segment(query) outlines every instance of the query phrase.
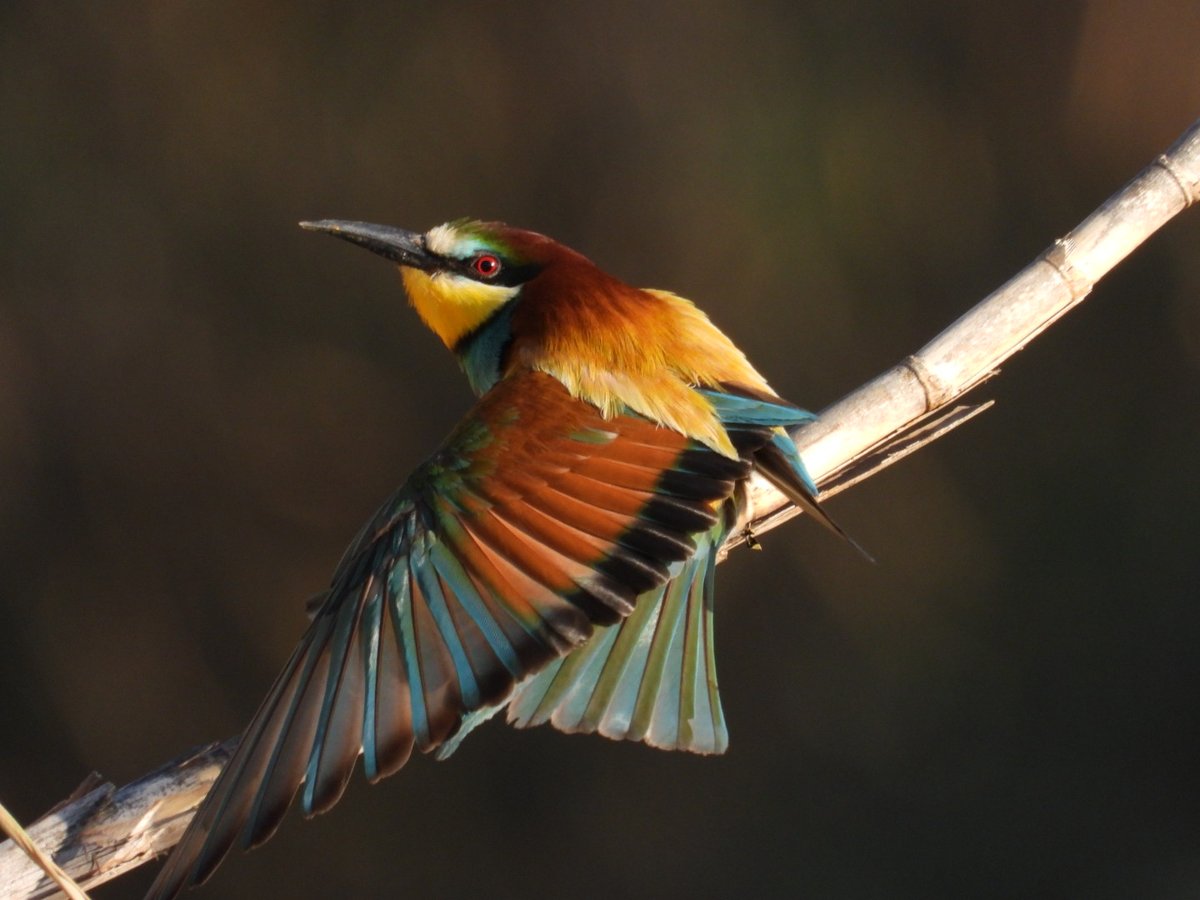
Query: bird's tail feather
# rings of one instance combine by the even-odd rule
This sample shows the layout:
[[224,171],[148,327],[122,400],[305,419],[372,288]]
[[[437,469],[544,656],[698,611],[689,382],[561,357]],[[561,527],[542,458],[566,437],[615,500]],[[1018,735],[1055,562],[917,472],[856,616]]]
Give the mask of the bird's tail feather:
[[818,502],[816,488],[790,438],[784,432],[779,432],[755,454],[754,459],[756,470],[798,507],[827,529],[847,542],[868,561],[875,562],[874,557],[840,526]]
[[508,721],[519,728],[548,723],[567,733],[598,733],[613,739],[642,741],[656,748],[710,754],[723,753],[728,745],[728,734],[718,692],[713,641],[713,579],[717,546],[724,529],[719,525],[698,540],[697,555],[676,566],[669,583],[641,596],[633,613],[622,622],[598,630],[591,641],[519,685],[508,706]]

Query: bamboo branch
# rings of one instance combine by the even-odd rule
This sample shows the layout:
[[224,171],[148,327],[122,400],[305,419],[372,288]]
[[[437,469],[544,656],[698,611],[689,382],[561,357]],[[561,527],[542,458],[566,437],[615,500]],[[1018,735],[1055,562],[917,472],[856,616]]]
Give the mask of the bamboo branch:
[[[990,406],[956,403],[962,395],[997,373],[997,367],[1089,295],[1096,282],[1173,217],[1200,199],[1200,120],[1163,155],[1065,237],[913,355],[823,412],[818,420],[793,434],[809,469],[826,496],[843,490],[938,438]],[[107,783],[56,809],[29,829],[31,836],[75,881],[87,888],[112,879],[173,846],[237,742],[233,739],[185,755],[119,790]],[[0,845],[0,900],[28,900],[50,896],[58,890],[12,841]],[[760,479],[752,486],[750,507],[742,526],[722,549],[722,554],[799,513],[776,491]]]
[[[73,795],[27,829],[32,840],[75,882],[86,890],[110,880],[149,861],[176,845],[197,807],[237,745],[237,738],[191,751],[120,789],[92,774]],[[5,900],[35,900],[62,894],[59,888],[12,840],[0,845],[0,896]]]
[[[1096,283],[1173,217],[1200,199],[1200,120],[1169,149],[1066,236],[914,354],[821,413],[817,420],[792,434],[810,472],[825,494],[832,494],[869,475],[915,449],[912,438],[943,414],[951,403],[998,372],[997,367],[1087,297]],[[759,478],[752,487],[750,508],[744,519],[752,534],[761,533],[800,513],[778,491]],[[747,540],[745,531],[731,535],[724,552]],[[952,414],[937,437],[966,419],[954,420]]]

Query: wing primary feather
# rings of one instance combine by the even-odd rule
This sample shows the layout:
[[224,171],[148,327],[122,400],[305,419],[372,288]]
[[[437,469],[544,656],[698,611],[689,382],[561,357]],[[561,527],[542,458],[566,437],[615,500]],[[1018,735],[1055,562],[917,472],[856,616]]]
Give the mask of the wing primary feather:
[[422,752],[428,752],[441,744],[458,726],[458,717],[463,710],[462,694],[451,649],[447,645],[435,620],[430,598],[425,593],[425,567],[415,569],[415,560],[410,556],[408,567],[410,571],[411,616],[417,664],[420,670],[425,712],[428,725],[428,738],[417,745]]
[[274,833],[301,785],[305,767],[316,734],[317,722],[321,706],[314,695],[329,676],[328,640],[330,631],[328,627],[321,632],[319,644],[316,640],[309,647],[309,656],[296,693],[275,737],[270,739],[267,746],[273,745],[271,757],[260,783],[249,820],[242,833],[242,847],[248,849],[258,846]]
[[430,738],[430,727],[424,699],[425,693],[416,648],[412,611],[413,597],[411,572],[406,562],[395,565],[388,579],[388,600],[395,637],[403,664],[411,702],[411,715],[414,740],[418,746],[428,745]]
[[379,756],[377,751],[378,733],[378,710],[380,699],[380,675],[382,655],[381,632],[383,603],[378,578],[372,575],[364,589],[367,598],[362,617],[364,633],[362,661],[366,694],[364,700],[364,713],[362,721],[362,742],[364,770],[369,780],[373,781],[378,778],[379,766]]
[[463,522],[464,528],[494,571],[515,590],[504,595],[505,604],[516,607],[518,603],[528,610],[531,618],[546,624],[548,637],[554,641],[557,652],[563,652],[587,639],[591,632],[591,626],[583,612],[575,605],[554,594],[519,568],[502,550],[493,546],[478,527],[479,522]]
[[436,571],[435,576],[439,583],[451,620],[461,642],[478,688],[478,703],[472,708],[463,710],[465,726],[467,716],[473,716],[485,707],[491,706],[510,693],[515,681],[527,674],[526,669],[516,679],[500,661],[487,638],[465,608],[458,595],[440,573]]
[[447,583],[462,606],[483,635],[496,657],[514,678],[519,678],[523,673],[519,657],[510,640],[489,610],[474,583],[450,549],[439,542],[431,549],[430,558],[442,579]]
[[436,539],[427,534],[420,542],[419,554],[413,557],[414,572],[442,643],[449,653],[458,683],[458,688],[464,705],[471,710],[480,705],[480,692],[466,652],[453,621],[435,565],[425,565],[426,558],[432,563],[431,547]]
[[[294,710],[296,693],[303,687],[314,664],[314,658],[310,651],[314,635],[323,627],[314,622],[293,653],[243,737],[238,748],[201,807],[179,846],[152,885],[149,897],[171,897],[188,884],[199,884],[206,880],[236,840],[249,818],[248,807],[258,801],[253,786],[261,782],[263,770],[277,754],[279,734]],[[285,711],[280,715],[281,703]]]
[[[541,596],[544,591],[471,531],[469,527],[455,516],[447,515],[440,525],[448,547],[453,548],[453,558],[462,560],[468,576],[476,586],[477,592],[493,618],[509,638],[515,649],[522,644],[521,634],[552,657],[566,651],[570,644],[528,599]],[[578,610],[559,598],[553,598],[551,614],[559,608],[577,617]],[[505,627],[508,622],[514,624],[520,632]]]
[[330,659],[324,694],[306,772],[302,801],[305,814],[310,816],[327,810],[339,799],[345,788],[361,747],[361,726],[364,716],[364,679],[360,623],[368,584],[342,602],[330,641],[329,652]]
[[376,781],[399,770],[409,759],[414,743],[412,697],[399,625],[394,618],[393,606],[388,599],[387,577],[382,582],[381,612],[376,703],[367,712],[374,718],[373,757],[366,771],[368,779]]
[[262,752],[271,745],[263,741],[263,733],[276,719],[276,711],[281,703],[289,703],[297,687],[296,671],[309,660],[307,649],[313,627],[309,627],[306,639],[297,646],[263,702],[234,753],[201,805],[191,826],[156,878],[149,892],[148,897],[173,897],[186,886],[204,883],[231,848],[247,818],[247,807],[254,797],[253,789],[246,789],[246,781],[250,786],[259,782],[262,768],[267,764]]

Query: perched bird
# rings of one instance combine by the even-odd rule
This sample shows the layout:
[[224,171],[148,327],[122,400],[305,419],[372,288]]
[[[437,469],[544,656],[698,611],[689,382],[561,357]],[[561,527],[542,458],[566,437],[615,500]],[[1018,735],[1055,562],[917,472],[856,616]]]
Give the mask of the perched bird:
[[439,448],[380,509],[347,549],[310,624],[148,895],[164,899],[206,879],[236,841],[248,849],[269,839],[300,789],[305,815],[324,812],[339,800],[360,754],[371,782],[392,774],[417,750],[447,757],[470,730],[502,708],[518,727],[540,724],[701,753],[721,753],[729,742],[717,687],[713,645],[713,580],[717,550],[737,518],[747,480],[756,470],[823,523],[842,534],[816,503],[816,488],[783,428],[810,421],[813,415],[777,397],[739,349],[689,301],[665,291],[636,289],[603,272],[588,259],[542,235],[492,222],[458,220],[421,234],[363,222],[321,221],[301,225],[356,243],[398,264],[406,292],[421,318],[457,356],[479,400]]

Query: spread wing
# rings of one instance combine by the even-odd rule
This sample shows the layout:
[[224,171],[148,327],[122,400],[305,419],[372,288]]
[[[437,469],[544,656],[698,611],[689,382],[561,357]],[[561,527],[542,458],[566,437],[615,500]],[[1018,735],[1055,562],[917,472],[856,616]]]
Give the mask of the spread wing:
[[[617,623],[632,612],[636,597],[667,582],[670,567],[695,553],[694,536],[715,526],[719,505],[749,472],[749,462],[721,456],[683,435],[630,414],[606,419],[548,375],[531,372],[504,379],[482,398],[441,447],[380,510],[347,551],[318,612],[251,722],[238,747],[151,889],[149,897],[164,898],[206,879],[236,840],[248,848],[269,839],[302,785],[305,814],[324,812],[338,801],[361,752],[368,779],[377,780],[401,768],[415,748],[427,753],[452,740],[469,714],[504,700],[516,683],[588,640],[595,626]],[[760,447],[770,433],[764,429],[734,440]]]

